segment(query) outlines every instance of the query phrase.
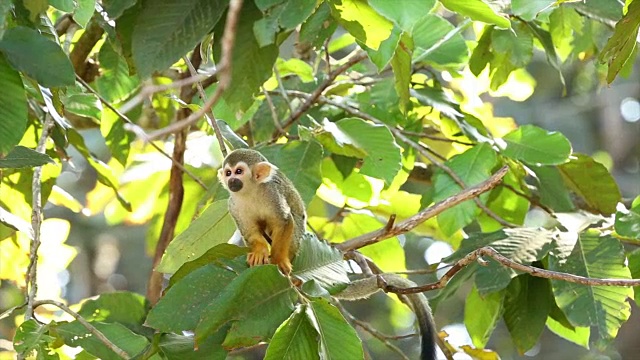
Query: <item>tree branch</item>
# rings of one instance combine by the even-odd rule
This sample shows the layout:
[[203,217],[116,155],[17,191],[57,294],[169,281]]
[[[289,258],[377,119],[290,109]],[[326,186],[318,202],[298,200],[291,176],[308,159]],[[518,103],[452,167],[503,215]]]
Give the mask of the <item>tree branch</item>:
[[504,266],[519,271],[538,277],[569,282],[589,286],[640,286],[640,279],[606,279],[590,278],[571,274],[552,271],[518,263],[502,255],[491,247],[487,246],[478,249],[470,253],[453,265],[452,267],[439,281],[421,286],[406,288],[401,288],[385,284],[381,288],[386,292],[392,292],[398,294],[409,294],[434,290],[444,288],[450,279],[463,268],[476,261],[482,256],[487,256],[492,258]]
[[107,337],[89,322],[77,313],[64,304],[60,302],[52,300],[39,300],[34,303],[34,308],[41,306],[46,304],[55,306],[59,308],[73,317],[82,325],[93,335],[99,340],[106,346],[120,357],[124,359],[130,359],[131,357],[123,350],[115,344],[110,341]]
[[428,219],[433,217],[450,208],[465,201],[475,198],[481,194],[490,190],[499,184],[508,171],[508,167],[504,166],[489,178],[485,181],[473,187],[465,189],[455,195],[441,201],[427,208],[415,215],[389,228],[388,226],[376,231],[361,235],[345,242],[335,245],[335,247],[344,252],[360,248],[409,231]]
[[[25,320],[33,319],[34,303],[37,292],[37,273],[38,251],[41,244],[41,226],[43,222],[41,188],[42,166],[34,167],[32,181],[32,206],[31,225],[33,232],[33,237],[30,244],[29,263],[25,277],[26,286],[25,290],[26,296],[26,303]],[[36,151],[44,154],[46,150],[46,142],[48,138],[50,129],[54,126],[54,121],[50,116],[46,115],[43,125],[41,135],[36,148]]]

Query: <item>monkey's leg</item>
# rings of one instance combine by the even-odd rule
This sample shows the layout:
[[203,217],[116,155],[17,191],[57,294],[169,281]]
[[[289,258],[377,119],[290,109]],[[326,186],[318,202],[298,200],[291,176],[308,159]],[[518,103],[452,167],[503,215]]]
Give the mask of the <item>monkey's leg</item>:
[[269,264],[269,253],[268,244],[262,234],[258,231],[255,232],[252,232],[250,236],[246,240],[251,250],[247,256],[247,262],[250,267],[258,265]]
[[272,228],[273,230],[271,234],[272,239],[271,256],[271,262],[277,265],[284,274],[290,274],[292,267],[290,260],[290,248],[293,237],[294,224],[291,216],[286,222],[273,227]]

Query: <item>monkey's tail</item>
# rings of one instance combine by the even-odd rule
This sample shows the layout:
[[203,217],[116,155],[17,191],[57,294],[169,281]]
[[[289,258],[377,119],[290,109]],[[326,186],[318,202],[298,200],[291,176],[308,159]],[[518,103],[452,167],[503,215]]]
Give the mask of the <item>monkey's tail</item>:
[[421,293],[420,293],[403,296],[410,305],[416,316],[421,334],[421,353],[420,360],[436,360],[436,339],[437,335],[434,322],[428,302],[428,301],[425,295]]

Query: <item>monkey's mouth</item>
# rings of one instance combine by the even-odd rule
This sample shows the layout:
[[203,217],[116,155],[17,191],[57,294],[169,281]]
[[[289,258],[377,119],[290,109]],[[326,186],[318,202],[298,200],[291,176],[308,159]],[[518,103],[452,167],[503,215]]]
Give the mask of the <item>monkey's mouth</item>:
[[229,190],[233,192],[237,192],[241,190],[243,186],[243,184],[241,180],[237,179],[231,179],[230,181],[229,179],[228,186]]

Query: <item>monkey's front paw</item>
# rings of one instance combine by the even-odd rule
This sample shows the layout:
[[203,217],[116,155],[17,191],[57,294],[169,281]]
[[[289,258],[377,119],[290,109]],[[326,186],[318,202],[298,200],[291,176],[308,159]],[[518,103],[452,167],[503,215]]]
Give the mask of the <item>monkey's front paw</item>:
[[255,265],[260,265],[269,264],[269,252],[265,249],[259,249],[252,251],[248,254],[247,258],[247,262],[250,267],[257,266]]
[[284,275],[288,275],[290,274],[292,270],[292,266],[288,258],[283,259],[283,260],[275,262]]

